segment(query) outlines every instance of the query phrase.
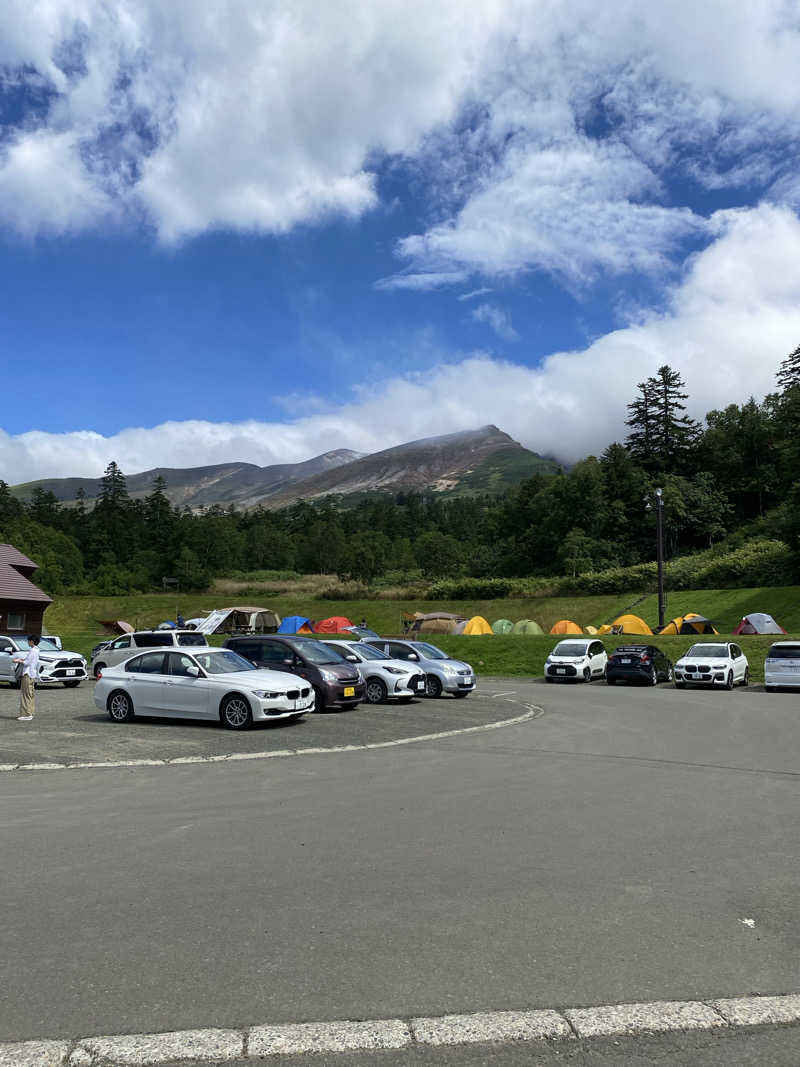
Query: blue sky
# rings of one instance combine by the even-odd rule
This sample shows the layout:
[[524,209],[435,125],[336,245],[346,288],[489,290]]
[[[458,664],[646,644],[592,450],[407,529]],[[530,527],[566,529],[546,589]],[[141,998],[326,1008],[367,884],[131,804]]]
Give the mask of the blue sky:
[[45,6],[11,2],[0,14],[0,306],[4,364],[26,366],[26,386],[0,415],[0,477],[12,483],[36,477],[98,474],[112,457],[128,471],[241,459],[261,463],[300,460],[335,446],[370,451],[421,436],[496,423],[530,447],[572,460],[622,435],[625,406],[639,381],[667,361],[685,374],[695,414],[772,389],[778,362],[800,342],[800,175],[796,172],[800,137],[800,24],[787,3],[708,2],[707,8],[672,0],[645,14],[632,0],[615,0],[598,13],[588,0],[536,1],[381,0],[367,9],[352,0],[296,0],[290,7],[204,0],[162,6],[154,0],[56,0]]

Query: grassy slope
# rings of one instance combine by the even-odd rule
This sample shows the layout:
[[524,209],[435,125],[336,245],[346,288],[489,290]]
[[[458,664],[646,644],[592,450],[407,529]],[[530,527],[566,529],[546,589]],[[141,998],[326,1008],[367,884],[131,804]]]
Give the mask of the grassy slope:
[[[272,597],[264,604],[282,615],[296,614],[318,619],[342,613],[356,623],[365,617],[369,625],[383,633],[400,633],[402,612],[440,610],[483,615],[491,622],[501,617],[512,619],[534,618],[546,629],[560,618],[571,618],[583,625],[598,625],[620,613],[637,598],[632,594],[628,597],[538,598],[534,600],[511,599],[467,602],[412,602],[373,600],[339,602],[303,597]],[[176,600],[175,594],[149,594],[129,597],[59,597],[46,613],[46,628],[61,635],[66,647],[87,653],[103,634],[98,619],[125,619],[138,628],[156,625],[165,618],[174,619],[178,605],[187,619],[232,602],[218,594],[183,594]],[[771,612],[790,632],[800,634],[800,587],[704,591],[669,594],[667,618],[693,609],[714,619],[721,633],[730,633],[744,613],[760,610]],[[452,654],[469,659],[481,674],[541,675],[544,660],[554,641],[553,637],[437,637],[433,641]],[[742,638],[742,644],[750,660],[754,680],[763,680],[763,658],[772,638]],[[674,661],[693,641],[686,637],[654,639]],[[650,623],[655,622],[656,600],[653,595],[633,609]],[[632,638],[606,637],[604,642],[609,649]]]

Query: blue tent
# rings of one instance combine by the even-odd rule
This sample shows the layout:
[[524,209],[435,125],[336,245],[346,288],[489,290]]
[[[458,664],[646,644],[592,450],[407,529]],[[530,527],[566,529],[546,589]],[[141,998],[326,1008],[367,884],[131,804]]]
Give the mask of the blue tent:
[[294,634],[302,632],[313,633],[313,627],[311,622],[307,617],[293,616],[284,617],[277,631],[280,634]]

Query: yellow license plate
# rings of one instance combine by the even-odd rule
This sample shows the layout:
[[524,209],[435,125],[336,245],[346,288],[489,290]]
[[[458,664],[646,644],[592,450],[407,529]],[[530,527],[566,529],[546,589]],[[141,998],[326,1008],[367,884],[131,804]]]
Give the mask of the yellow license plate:
[[351,686],[349,687],[345,687],[343,693],[344,697],[353,697],[355,694],[355,688]]

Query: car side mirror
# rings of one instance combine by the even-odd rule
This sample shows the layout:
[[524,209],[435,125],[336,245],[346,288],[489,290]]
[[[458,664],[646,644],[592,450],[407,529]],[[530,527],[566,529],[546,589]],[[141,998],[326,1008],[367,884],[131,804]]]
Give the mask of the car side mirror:
[[201,672],[199,667],[195,665],[191,665],[187,667],[187,674],[193,677],[199,677]]
[[413,661],[417,661],[419,660],[419,656],[415,653],[414,654],[413,652],[408,654],[408,659]]
[[350,662],[354,663],[358,663],[359,661],[357,656],[353,654],[349,654],[344,658]]
[[291,666],[295,666],[295,661],[293,657],[287,657],[283,659],[284,665]]

